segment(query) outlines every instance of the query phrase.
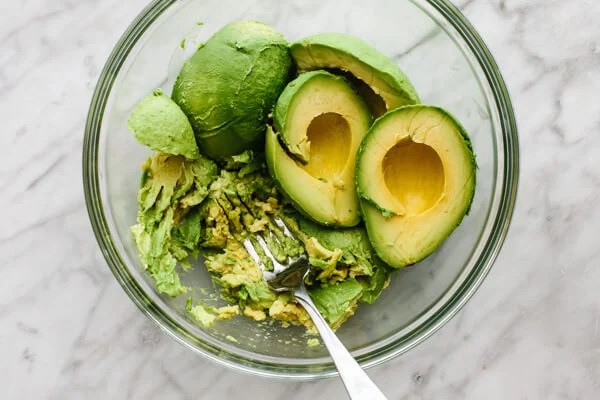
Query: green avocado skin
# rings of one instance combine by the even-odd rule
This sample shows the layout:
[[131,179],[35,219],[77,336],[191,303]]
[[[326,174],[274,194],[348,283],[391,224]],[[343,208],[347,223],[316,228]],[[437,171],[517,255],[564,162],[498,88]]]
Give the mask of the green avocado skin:
[[[346,66],[347,61],[359,62],[371,68],[375,74],[399,95],[404,98],[403,104],[415,104],[420,102],[417,92],[408,78],[403,71],[384,54],[359,38],[350,35],[338,33],[321,33],[303,39],[290,45],[291,52],[300,72],[326,68],[337,68],[351,72]],[[331,59],[327,60],[319,56],[326,53]]]
[[214,159],[219,159],[240,153],[245,150],[258,148],[264,141],[267,119],[277,98],[287,82],[292,64],[287,42],[283,36],[268,26],[255,21],[239,21],[228,24],[210,38],[184,65],[173,87],[172,97],[188,117],[195,133],[201,152]]
[[142,99],[133,110],[127,124],[129,130],[133,132],[136,139],[141,143],[156,151],[174,155],[182,155],[189,159],[196,159],[200,156],[192,128],[186,116],[178,106],[167,96],[163,94],[161,90],[157,89],[151,94]]

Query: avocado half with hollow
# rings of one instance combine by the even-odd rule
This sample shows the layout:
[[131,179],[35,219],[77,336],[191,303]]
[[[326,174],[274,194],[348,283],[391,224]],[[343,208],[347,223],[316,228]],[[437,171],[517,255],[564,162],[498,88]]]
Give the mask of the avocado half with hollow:
[[188,117],[195,133],[201,152],[215,160],[240,153],[247,149],[256,148],[264,143],[264,136],[268,115],[288,80],[290,68],[292,63],[287,42],[282,35],[267,25],[252,21],[241,21],[228,24],[212,36],[183,66],[173,88],[172,97]]
[[405,105],[415,104],[420,102],[417,94],[412,84],[400,68],[385,55],[362,40],[353,36],[337,33],[324,33],[311,36],[301,40],[291,45],[291,53],[297,65],[299,72],[321,69],[326,69],[341,72],[352,81],[360,95],[364,97],[372,113],[376,117],[383,115],[387,111]]
[[295,204],[297,209],[318,223],[335,226],[355,226],[359,221],[359,208],[354,176],[357,149],[371,122],[371,116],[366,105],[344,78],[322,71],[313,71],[299,76],[286,87],[276,103],[274,114],[274,124],[276,132],[269,128],[266,137],[266,160],[270,173],[282,190]]
[[476,164],[469,138],[466,132],[457,120],[444,110],[433,106],[417,105],[403,107],[389,112],[375,122],[365,137],[358,152],[356,170],[357,188],[361,201],[361,207],[369,239],[380,258],[393,267],[398,268],[418,262],[433,252],[452,232],[460,223],[470,207],[474,195],[476,176]]

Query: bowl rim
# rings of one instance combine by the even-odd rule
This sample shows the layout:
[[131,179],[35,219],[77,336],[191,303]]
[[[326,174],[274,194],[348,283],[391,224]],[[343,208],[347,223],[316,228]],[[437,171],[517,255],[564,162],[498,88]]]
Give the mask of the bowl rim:
[[[319,364],[320,371],[314,372],[304,366],[282,366],[281,364],[251,360],[243,356],[225,352],[221,348],[192,336],[175,320],[161,310],[147,295],[141,286],[129,273],[112,238],[102,202],[101,189],[98,165],[98,153],[103,114],[118,72],[138,40],[159,16],[178,0],[154,0],[140,12],[117,42],[101,71],[90,105],[85,126],[82,163],[84,192],[87,210],[97,242],[110,269],[126,293],[142,312],[166,333],[178,342],[197,353],[222,365],[241,371],[261,376],[305,380],[323,378],[338,375],[333,363]],[[373,367],[407,352],[434,334],[454,316],[474,294],[491,268],[501,248],[509,229],[517,194],[519,167],[519,149],[516,120],[509,94],[498,67],[489,50],[475,29],[455,6],[447,0],[423,0],[438,12],[458,33],[482,69],[495,101],[503,139],[502,147],[504,162],[499,203],[490,233],[476,265],[459,287],[440,309],[431,315],[416,329],[378,350],[356,357],[363,368]]]

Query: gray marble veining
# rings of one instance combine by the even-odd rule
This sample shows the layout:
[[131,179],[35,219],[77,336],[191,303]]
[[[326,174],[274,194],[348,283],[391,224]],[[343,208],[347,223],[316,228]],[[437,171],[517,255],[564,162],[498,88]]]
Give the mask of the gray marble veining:
[[[163,334],[137,310],[111,275],[97,247],[86,214],[81,185],[81,150],[85,115],[98,74],[115,41],[147,1],[32,0],[4,2],[0,7],[0,112],[4,125],[0,141],[4,151],[0,161],[0,372],[2,398],[113,399],[261,398],[274,399],[336,398],[345,394],[337,379],[307,383],[296,383],[259,379],[224,369],[196,356]],[[482,35],[498,62],[512,95],[519,123],[522,158],[519,196],[511,229],[495,266],[477,294],[455,318],[430,339],[406,355],[368,372],[391,399],[596,399],[600,389],[600,159],[600,3],[594,0],[465,0],[456,2]]]

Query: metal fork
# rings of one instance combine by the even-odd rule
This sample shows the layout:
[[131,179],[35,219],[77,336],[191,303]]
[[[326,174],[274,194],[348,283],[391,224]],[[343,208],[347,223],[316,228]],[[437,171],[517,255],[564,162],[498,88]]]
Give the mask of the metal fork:
[[[291,292],[299,303],[304,307],[311,318],[331,356],[342,379],[350,398],[363,400],[368,399],[376,400],[387,399],[384,395],[364,371],[348,351],[329,326],[312,301],[306,288],[304,282],[309,272],[309,263],[307,255],[303,254],[295,258],[288,257],[287,263],[283,264],[277,261],[269,248],[265,239],[262,234],[258,233],[254,235],[257,242],[264,253],[272,262],[274,270],[268,270],[262,261],[252,241],[248,238],[243,239],[243,244],[249,254],[262,271],[265,279],[273,290],[277,292]],[[296,239],[283,220],[277,217],[273,217],[273,222],[287,237]],[[270,234],[273,239],[277,240],[277,235]]]

